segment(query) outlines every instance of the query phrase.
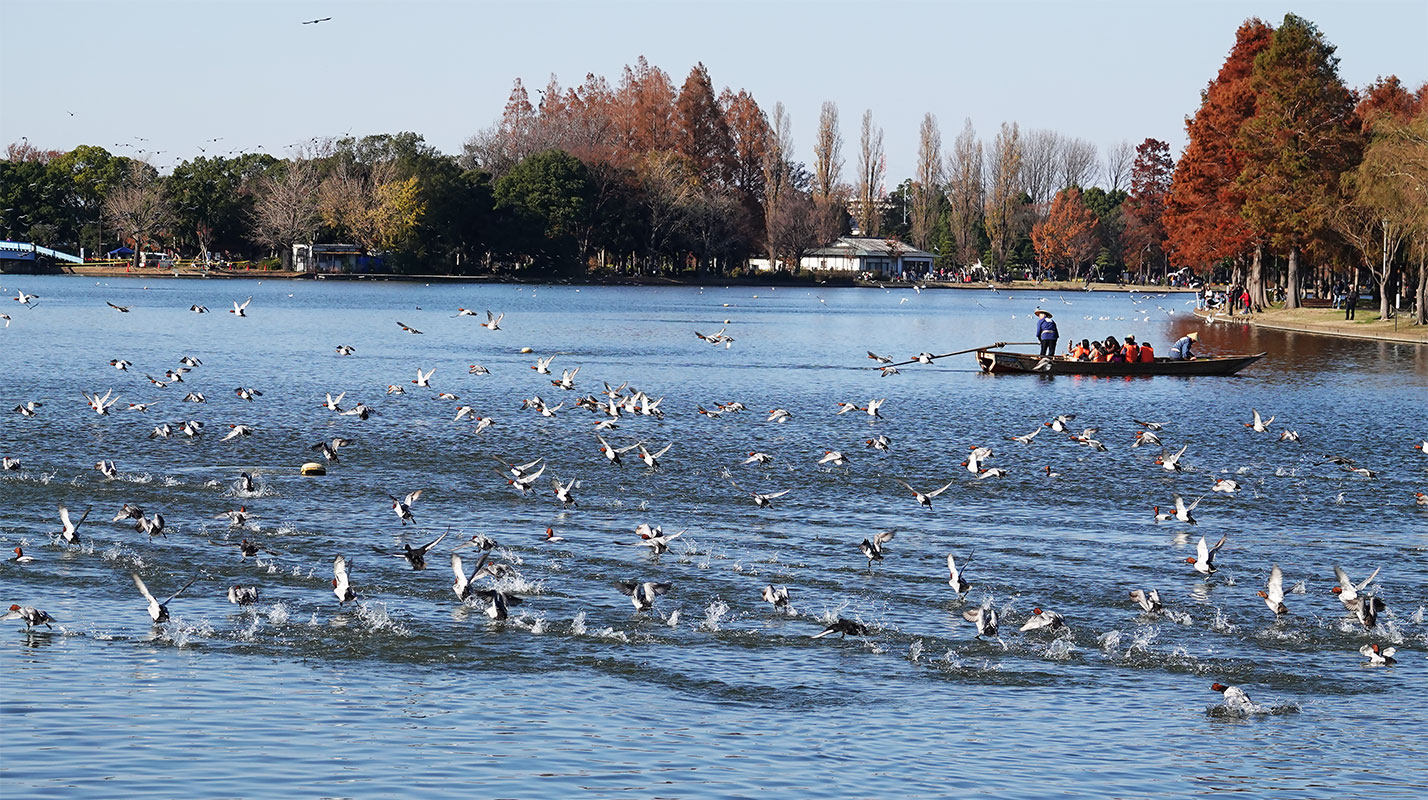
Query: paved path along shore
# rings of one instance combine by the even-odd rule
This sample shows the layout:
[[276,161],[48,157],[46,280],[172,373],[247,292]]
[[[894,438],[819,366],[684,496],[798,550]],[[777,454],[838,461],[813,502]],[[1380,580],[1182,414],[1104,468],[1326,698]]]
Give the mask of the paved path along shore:
[[1279,330],[1359,339],[1419,344],[1428,344],[1428,326],[1414,325],[1407,314],[1398,318],[1396,328],[1393,320],[1379,320],[1373,312],[1358,312],[1363,321],[1347,321],[1343,319],[1343,311],[1331,309],[1299,309],[1291,311],[1276,309],[1253,314],[1229,316],[1221,312],[1195,311],[1197,315],[1211,324],[1224,325],[1244,324]]

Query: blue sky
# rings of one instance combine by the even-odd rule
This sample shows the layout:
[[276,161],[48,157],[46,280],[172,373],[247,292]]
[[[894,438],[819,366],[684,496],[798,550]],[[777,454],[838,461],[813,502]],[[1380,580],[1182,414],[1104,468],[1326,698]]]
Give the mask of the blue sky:
[[[516,76],[534,90],[555,73],[564,85],[577,84],[591,71],[617,83],[622,66],[643,55],[680,85],[694,62],[705,62],[717,87],[747,88],[766,109],[781,99],[791,112],[797,158],[810,160],[819,106],[826,99],[839,103],[848,164],[853,164],[860,116],[869,107],[885,132],[890,187],[912,172],[922,114],[936,113],[948,144],[968,117],[987,139],[1004,120],[1084,138],[1101,146],[1153,136],[1183,147],[1183,122],[1228,52],[1237,25],[1254,15],[1276,24],[1290,10],[1316,23],[1338,49],[1343,79],[1358,88],[1380,75],[1396,74],[1414,88],[1428,78],[1428,4],[1422,1],[1312,2],[859,2],[772,0],[768,2],[462,2],[342,0],[276,2],[0,0],[5,45],[0,70],[0,143],[20,140],[59,150],[87,142],[132,155],[121,143],[162,151],[152,162],[166,168],[186,157],[238,148],[284,154],[288,145],[316,136],[414,131],[445,152],[458,152],[464,139],[497,119]],[[302,20],[331,16],[330,22],[302,26]]]

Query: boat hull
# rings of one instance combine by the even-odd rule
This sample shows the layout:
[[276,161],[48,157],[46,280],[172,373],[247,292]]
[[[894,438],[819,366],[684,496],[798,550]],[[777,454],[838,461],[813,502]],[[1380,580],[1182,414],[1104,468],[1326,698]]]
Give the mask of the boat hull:
[[983,373],[1002,374],[1077,375],[1119,377],[1167,375],[1172,376],[1230,376],[1264,357],[1265,353],[1246,355],[1207,357],[1187,361],[1163,359],[1148,363],[1095,362],[1070,360],[1060,356],[1046,359],[1034,354],[979,350],[974,355]]

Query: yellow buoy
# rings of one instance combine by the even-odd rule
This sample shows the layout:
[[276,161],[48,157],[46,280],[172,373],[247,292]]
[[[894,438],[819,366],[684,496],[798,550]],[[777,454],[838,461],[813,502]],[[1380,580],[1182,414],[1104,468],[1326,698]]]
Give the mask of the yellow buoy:
[[326,475],[326,469],[323,464],[316,462],[309,462],[303,464],[300,469],[301,474],[307,476],[321,476]]
[[528,347],[522,347],[519,352],[523,354],[529,354],[533,352],[532,348]]

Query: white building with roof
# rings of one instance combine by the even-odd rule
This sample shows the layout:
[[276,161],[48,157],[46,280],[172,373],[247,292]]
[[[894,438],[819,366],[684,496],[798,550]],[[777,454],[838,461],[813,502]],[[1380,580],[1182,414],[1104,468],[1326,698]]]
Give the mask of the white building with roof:
[[[920,276],[932,270],[935,258],[934,254],[918,249],[898,240],[889,238],[843,236],[827,247],[811,250],[800,259],[801,270],[825,272],[844,272],[856,275],[866,273],[886,278],[904,274]],[[752,259],[749,266],[765,272],[770,269],[767,259]]]

